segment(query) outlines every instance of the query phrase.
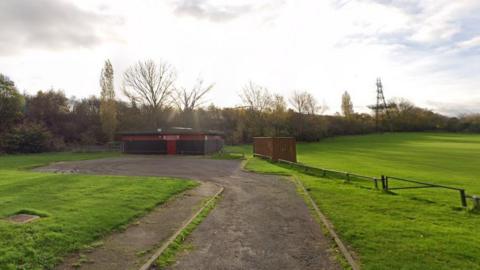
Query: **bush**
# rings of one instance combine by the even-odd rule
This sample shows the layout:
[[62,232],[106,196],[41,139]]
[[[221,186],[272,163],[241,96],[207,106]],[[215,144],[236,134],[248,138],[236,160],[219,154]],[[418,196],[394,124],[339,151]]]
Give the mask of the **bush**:
[[54,150],[54,141],[51,134],[44,126],[37,124],[22,124],[12,129],[7,133],[0,138],[0,152],[13,153],[36,153]]

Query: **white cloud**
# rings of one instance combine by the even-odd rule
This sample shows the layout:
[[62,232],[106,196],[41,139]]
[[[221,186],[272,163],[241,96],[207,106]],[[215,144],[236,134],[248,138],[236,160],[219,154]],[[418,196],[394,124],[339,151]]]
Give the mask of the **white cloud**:
[[480,36],[477,36],[470,39],[457,43],[457,46],[462,49],[468,49],[478,47],[480,47]]
[[67,95],[86,96],[98,93],[98,75],[105,58],[110,58],[114,65],[117,86],[121,84],[121,74],[130,64],[142,59],[166,59],[179,70],[179,84],[189,86],[200,74],[209,82],[217,82],[209,100],[221,106],[232,106],[240,103],[237,93],[246,82],[253,80],[275,92],[285,95],[296,89],[304,89],[313,92],[317,99],[326,101],[332,112],[339,110],[341,94],[346,90],[350,91],[356,109],[368,111],[366,106],[375,102],[375,80],[379,75],[384,80],[386,97],[405,97],[422,106],[436,107],[432,105],[464,96],[474,97],[480,88],[479,70],[480,56],[475,50],[480,34],[480,19],[476,15],[480,10],[477,0],[452,1],[440,0],[353,0],[349,1],[267,0],[262,1],[254,0],[171,0],[167,1],[91,0],[73,1],[80,11],[100,15],[101,22],[85,23],[88,27],[103,28],[103,16],[121,16],[126,21],[117,32],[123,43],[94,42],[87,45],[74,41],[64,45],[72,49],[60,51],[43,46],[15,55],[0,55],[0,71],[12,77],[22,90],[34,91],[52,86],[65,89]]
[[180,0],[175,6],[175,13],[180,15],[184,15],[191,16],[201,19],[206,19],[219,22],[224,21],[232,20],[239,16],[243,15],[252,11],[252,6],[243,4],[241,5],[224,5],[220,6],[211,4],[206,0]]
[[0,54],[7,54],[19,52],[25,49],[40,48],[54,50],[73,47],[90,47],[98,44],[105,40],[114,38],[113,27],[119,21],[94,12],[83,10],[71,3],[60,0],[37,0],[33,1],[25,0],[1,0],[0,5]]

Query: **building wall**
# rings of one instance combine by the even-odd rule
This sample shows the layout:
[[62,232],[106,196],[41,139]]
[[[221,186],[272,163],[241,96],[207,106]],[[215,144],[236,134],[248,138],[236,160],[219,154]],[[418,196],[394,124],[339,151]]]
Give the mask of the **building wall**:
[[259,154],[264,156],[271,157],[273,156],[273,147],[274,149],[273,142],[273,138],[271,137],[256,137],[254,138],[253,149],[255,154]]
[[177,154],[198,155],[202,155],[205,153],[204,150],[205,141],[201,140],[179,140],[175,142],[177,146],[176,148],[176,152]]
[[223,137],[215,135],[191,134],[160,134],[158,135],[123,135],[122,138],[124,152],[136,154],[176,154],[199,155],[208,154],[217,152],[223,148]]
[[275,160],[281,159],[293,162],[297,162],[296,153],[296,142],[295,138],[291,137],[280,137],[276,138],[273,138],[274,142],[274,150],[273,154],[272,159]]
[[167,148],[166,141],[162,140],[152,141],[154,140],[146,140],[142,141],[138,140],[134,140],[132,141],[125,141],[123,144],[123,152],[135,154],[166,154],[167,152]]
[[254,153],[269,157],[276,162],[279,159],[281,159],[293,162],[297,162],[296,155],[296,143],[295,138],[289,137],[254,137]]
[[218,152],[223,148],[224,144],[224,140],[219,136],[208,136],[204,142],[204,152],[205,154],[209,154]]

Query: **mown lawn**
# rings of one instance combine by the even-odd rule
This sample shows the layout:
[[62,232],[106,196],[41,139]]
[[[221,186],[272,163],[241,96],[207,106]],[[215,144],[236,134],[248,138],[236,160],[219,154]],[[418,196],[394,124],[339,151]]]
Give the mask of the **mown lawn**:
[[471,194],[480,194],[480,135],[474,134],[430,133],[394,133],[385,134],[358,136],[350,136],[330,138],[317,143],[303,143],[298,145],[298,156],[299,162],[311,165],[375,176],[383,174],[401,177],[411,178],[448,185],[463,187]]
[[[121,227],[167,200],[173,195],[195,186],[195,182],[182,180],[142,177],[103,176],[39,173],[24,171],[22,169],[44,165],[54,161],[94,159],[113,155],[109,153],[89,154],[53,153],[51,154],[0,156],[0,269],[50,269],[69,253],[87,247],[112,231]],[[31,223],[20,225],[10,224],[3,218],[19,212],[37,213],[45,217]]]
[[[387,194],[373,189],[370,183],[357,182],[347,183],[340,179],[324,178],[305,174],[286,166],[271,163],[257,159],[250,159],[246,169],[262,172],[294,175],[302,181],[323,212],[331,219],[340,235],[352,248],[358,256],[364,269],[480,269],[480,215],[460,208],[460,201],[457,193],[432,189],[399,191],[394,194]],[[328,139],[318,143],[298,144],[299,160],[310,165],[360,173],[374,176],[383,173],[397,176],[414,178],[466,188],[469,193],[480,193],[478,165],[480,160],[480,136],[474,135],[435,133],[406,133],[402,134],[391,134],[341,137]]]

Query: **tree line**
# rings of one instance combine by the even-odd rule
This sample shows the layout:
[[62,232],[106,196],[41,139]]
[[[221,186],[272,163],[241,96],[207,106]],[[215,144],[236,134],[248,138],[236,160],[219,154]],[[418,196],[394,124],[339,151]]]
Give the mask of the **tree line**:
[[111,62],[107,60],[100,73],[99,86],[100,90],[99,97],[94,96],[80,99],[66,97],[63,91],[52,89],[40,91],[33,95],[20,93],[11,79],[0,73],[0,153],[58,151],[81,145],[104,145],[115,140],[115,133],[127,131],[147,131],[165,127],[188,127],[201,130],[216,130],[224,133],[226,143],[233,144],[248,143],[256,136],[292,136],[301,141],[317,141],[325,137],[395,131],[429,131],[480,132],[480,115],[476,114],[450,117],[439,114],[427,109],[418,107],[404,99],[390,100],[386,111],[381,112],[377,123],[374,114],[355,112],[352,99],[347,91],[342,95],[341,112],[334,115],[324,115],[327,106],[318,102],[312,94],[307,91],[295,91],[288,97],[272,93],[267,88],[250,81],[241,90],[240,97],[243,104],[237,107],[221,108],[211,104],[206,106],[205,97],[216,85],[206,83],[200,77],[191,88],[178,86],[175,68],[166,62],[156,63],[150,60],[136,63],[124,72],[120,91],[127,97],[127,101],[117,99],[114,82],[114,70]]

